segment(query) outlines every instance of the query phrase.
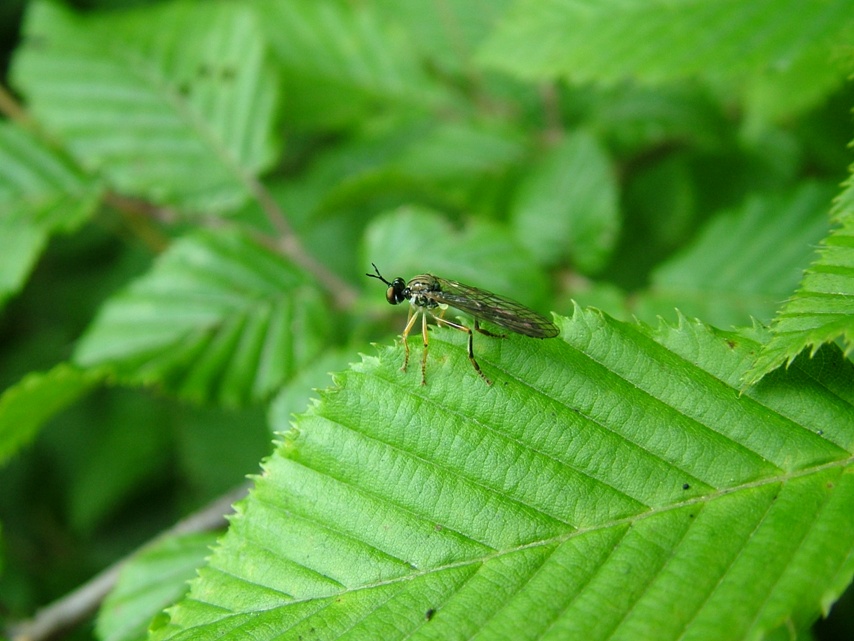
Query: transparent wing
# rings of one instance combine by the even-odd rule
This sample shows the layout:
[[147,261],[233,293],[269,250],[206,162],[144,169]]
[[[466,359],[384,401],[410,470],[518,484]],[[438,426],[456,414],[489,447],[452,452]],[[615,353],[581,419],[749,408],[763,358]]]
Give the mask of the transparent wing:
[[487,321],[519,334],[539,338],[548,338],[558,336],[559,328],[548,319],[519,303],[496,294],[454,281],[433,276],[440,285],[441,291],[430,292],[430,298],[439,303],[448,305],[470,314],[476,318]]

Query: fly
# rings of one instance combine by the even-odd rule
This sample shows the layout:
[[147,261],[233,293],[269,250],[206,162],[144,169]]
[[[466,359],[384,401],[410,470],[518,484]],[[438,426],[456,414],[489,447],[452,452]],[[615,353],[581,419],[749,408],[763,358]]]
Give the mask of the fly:
[[386,299],[392,306],[406,301],[410,302],[408,321],[402,333],[405,355],[402,371],[406,371],[409,358],[408,336],[420,315],[422,320],[423,349],[421,363],[422,385],[426,384],[426,364],[428,348],[428,337],[427,320],[428,315],[438,323],[468,333],[468,357],[475,370],[488,385],[493,384],[482,371],[474,355],[472,330],[465,325],[447,320],[443,316],[449,306],[474,316],[474,330],[489,336],[502,338],[506,335],[492,333],[478,326],[481,319],[513,332],[535,338],[550,338],[559,335],[559,328],[546,318],[515,301],[478,288],[429,274],[418,275],[407,282],[399,276],[390,282],[381,275],[376,265],[372,263],[376,274],[366,273],[368,277],[376,278],[387,285]]

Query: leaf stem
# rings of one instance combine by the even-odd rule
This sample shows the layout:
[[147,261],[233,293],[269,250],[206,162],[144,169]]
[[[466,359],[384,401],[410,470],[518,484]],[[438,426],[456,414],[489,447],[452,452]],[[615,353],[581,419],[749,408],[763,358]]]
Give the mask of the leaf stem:
[[29,620],[13,623],[7,626],[6,635],[11,641],[42,641],[72,627],[93,614],[116,583],[123,568],[130,560],[142,550],[155,542],[167,537],[191,533],[209,531],[224,527],[227,523],[225,516],[231,512],[231,506],[246,495],[250,484],[246,483],[220,497],[201,509],[179,521],[133,552],[114,563],[73,591],[41,609]]

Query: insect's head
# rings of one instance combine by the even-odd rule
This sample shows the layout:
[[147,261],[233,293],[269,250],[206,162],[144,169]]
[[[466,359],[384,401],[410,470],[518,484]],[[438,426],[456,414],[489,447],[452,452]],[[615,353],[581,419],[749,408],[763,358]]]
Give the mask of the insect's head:
[[376,278],[380,280],[388,286],[386,294],[386,298],[389,303],[395,305],[400,303],[410,298],[410,293],[405,280],[399,277],[390,282],[381,275],[376,265],[373,262],[372,265],[376,273],[374,274],[366,273],[366,276]]

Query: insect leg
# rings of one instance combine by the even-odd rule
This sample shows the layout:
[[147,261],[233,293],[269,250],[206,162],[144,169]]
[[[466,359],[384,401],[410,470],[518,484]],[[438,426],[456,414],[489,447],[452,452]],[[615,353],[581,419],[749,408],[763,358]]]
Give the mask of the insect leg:
[[482,334],[492,337],[499,338],[507,338],[506,334],[497,334],[487,330],[483,329],[480,327],[477,319],[474,320],[474,326],[475,330]]
[[464,325],[453,322],[435,315],[431,313],[439,325],[443,324],[467,333],[468,335],[468,355],[469,359],[476,371],[487,384],[488,385],[492,385],[492,383],[482,371],[474,355],[473,348],[473,334],[471,329]]
[[423,347],[421,366],[422,380],[421,384],[426,386],[426,364],[428,352],[428,338],[427,315],[426,313],[422,313],[422,325]]
[[407,338],[417,318],[418,313],[413,311],[413,308],[410,307],[408,319],[407,323],[402,333],[402,338],[405,350],[405,356],[403,365],[401,371],[406,371],[409,358],[409,348]]

